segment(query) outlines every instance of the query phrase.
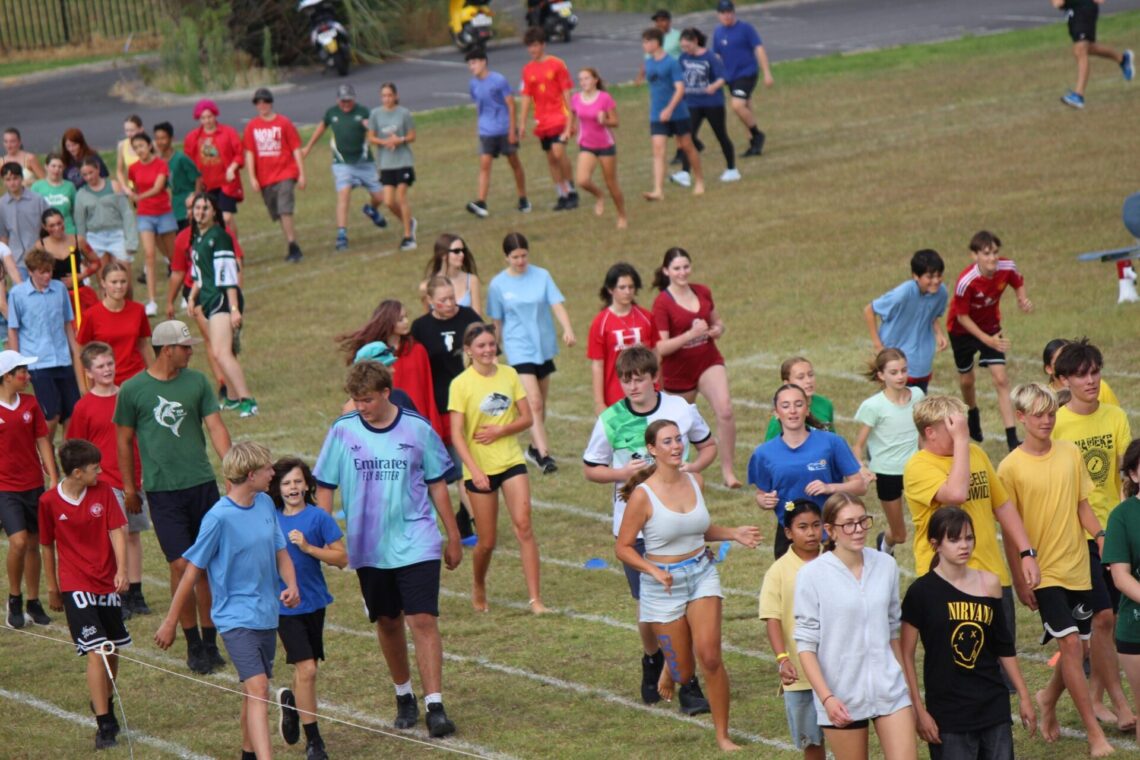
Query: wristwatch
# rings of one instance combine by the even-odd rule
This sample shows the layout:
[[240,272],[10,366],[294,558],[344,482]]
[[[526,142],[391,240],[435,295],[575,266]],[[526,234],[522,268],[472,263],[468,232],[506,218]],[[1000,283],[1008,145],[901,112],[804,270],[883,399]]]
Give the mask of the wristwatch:
[[1106,537],[1106,533],[1104,529],[1097,531],[1094,535],[1094,539],[1099,538]]
[[1022,558],[1036,558],[1037,554],[1036,549],[1030,548],[1020,552],[1019,556]]

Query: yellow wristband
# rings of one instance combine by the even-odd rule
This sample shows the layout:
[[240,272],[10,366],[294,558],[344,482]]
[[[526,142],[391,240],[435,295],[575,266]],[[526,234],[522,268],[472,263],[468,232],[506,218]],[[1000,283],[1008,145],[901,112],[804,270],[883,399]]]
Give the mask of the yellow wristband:
[[785,659],[786,660],[790,659],[790,655],[786,652],[781,652],[776,655],[776,660],[778,664],[782,663]]

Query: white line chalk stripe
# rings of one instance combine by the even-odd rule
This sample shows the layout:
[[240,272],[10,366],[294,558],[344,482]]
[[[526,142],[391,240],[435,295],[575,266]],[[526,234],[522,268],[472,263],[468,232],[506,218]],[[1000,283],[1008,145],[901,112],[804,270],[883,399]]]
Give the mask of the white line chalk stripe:
[[[60,719],[88,729],[94,726],[94,717],[85,716],[65,710],[51,703],[31,695],[0,688],[0,697],[26,706]],[[135,729],[131,729],[121,735],[125,739],[128,733],[131,740],[171,755],[188,760],[212,760],[211,756],[198,754],[183,746],[144,734]]]

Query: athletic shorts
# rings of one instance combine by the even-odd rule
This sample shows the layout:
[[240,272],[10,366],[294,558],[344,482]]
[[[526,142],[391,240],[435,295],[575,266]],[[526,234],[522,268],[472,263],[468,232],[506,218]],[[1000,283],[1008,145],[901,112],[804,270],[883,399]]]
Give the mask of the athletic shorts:
[[881,716],[875,716],[875,718],[863,719],[854,721],[842,727],[828,724],[820,724],[821,730],[825,728],[835,730],[840,730],[844,731],[855,730],[868,729],[872,720],[873,720]]
[[294,664],[307,660],[324,660],[323,631],[326,609],[322,608],[311,612],[295,615],[279,615],[277,632],[286,654],[286,664]]
[[1119,608],[1120,593],[1116,588],[1109,569],[1103,566],[1095,540],[1088,540],[1090,563],[1090,573],[1092,585],[1092,606],[1094,613],[1107,609],[1115,611]]
[[1047,643],[1050,639],[1062,637],[1077,633],[1082,640],[1090,639],[1093,614],[1093,593],[1089,590],[1072,590],[1057,586],[1051,586],[1044,588],[1036,588],[1034,592],[1043,626],[1042,644]]
[[751,75],[735,79],[728,83],[731,96],[735,98],[748,100],[753,92],[758,82],[758,74]]
[[1096,41],[1096,29],[1099,12],[1099,6],[1093,2],[1082,3],[1067,12],[1068,18],[1068,28],[1071,40],[1075,43],[1080,42],[1087,42],[1091,43]]
[[261,675],[272,680],[276,645],[276,630],[272,629],[263,630],[246,628],[235,628],[220,633],[226,649],[241,681]]
[[675,119],[666,122],[656,121],[650,121],[650,134],[653,136],[679,137],[691,134],[692,128],[692,124],[689,118]]
[[73,368],[69,366],[40,369],[30,369],[31,379],[36,398],[47,421],[58,418],[62,423],[70,418],[80,395]]
[[556,133],[544,136],[536,133],[536,135],[539,139],[541,147],[544,152],[549,152],[554,145],[565,145],[565,141],[562,137],[562,132],[563,126]]
[[131,638],[124,625],[121,598],[118,593],[101,594],[79,591],[63,591],[61,595],[68,626],[76,647],[77,654],[84,655],[99,648],[107,641],[112,642],[117,649],[131,644]]
[[1118,638],[1116,640],[1116,650],[1118,654],[1134,656],[1140,655],[1140,643],[1123,641]]
[[694,563],[670,571],[674,582],[669,591],[651,575],[642,572],[640,580],[639,621],[647,623],[669,623],[684,617],[689,603],[698,599],[710,597],[723,598],[719,576],[710,552],[705,550]]
[[261,192],[264,203],[272,220],[277,221],[284,215],[293,215],[295,210],[295,193],[296,179],[287,179],[261,188]]
[[810,746],[822,746],[824,740],[814,705],[813,691],[808,689],[783,692],[786,718],[793,743],[798,750],[803,750]]
[[148,504],[145,492],[140,492],[139,496],[141,503],[141,512],[137,514],[130,513],[126,510],[124,493],[121,489],[112,488],[115,495],[126,519],[129,533],[137,533],[151,529]]
[[876,484],[877,494],[880,502],[887,501],[893,501],[901,498],[903,490],[903,479],[902,475],[896,475],[880,474],[876,473]]
[[[641,571],[634,568],[627,564],[623,563],[623,568],[632,597],[635,601],[640,599],[640,585]],[[639,555],[644,558],[645,554],[645,543],[643,538],[637,538],[633,546]]]
[[40,487],[24,491],[0,491],[0,524],[9,537],[25,530],[32,534],[38,534],[38,500],[44,492],[44,488]]
[[509,156],[517,153],[518,147],[518,143],[511,143],[507,134],[502,135],[484,136],[479,136],[479,141],[480,145],[479,150],[480,155],[489,155],[493,158],[497,158],[501,155]]
[[346,188],[364,187],[370,193],[380,192],[381,187],[375,163],[369,161],[354,164],[336,163],[331,164],[335,188],[338,192]]
[[396,187],[400,185],[413,186],[416,178],[414,167],[403,167],[395,169],[384,169],[380,171],[380,181],[381,185],[389,187]]
[[973,371],[975,353],[979,356],[978,364],[983,367],[1006,364],[1006,358],[1004,353],[984,344],[972,334],[961,335],[951,334],[949,337],[956,369],[961,375]]
[[357,568],[357,575],[369,620],[374,623],[381,617],[396,618],[403,614],[428,614],[438,618],[438,602],[440,583],[440,560],[430,560],[397,568],[385,569],[369,567]]
[[532,363],[523,363],[511,365],[518,375],[525,374],[535,376],[537,380],[542,380],[555,372],[556,368],[553,360],[548,360],[540,364]]
[[148,491],[147,496],[155,534],[168,563],[179,559],[195,542],[204,516],[220,499],[216,482],[212,480],[186,489],[166,491]]
[[221,211],[224,213],[236,214],[238,211],[238,205],[242,200],[224,193],[221,189],[208,190],[207,193],[216,200]]
[[[200,304],[207,319],[219,314],[228,314],[231,310],[228,294],[223,291],[219,291],[211,300]],[[238,310],[244,313],[244,297],[242,291],[238,288]]]
[[597,148],[580,145],[579,148],[581,152],[593,154],[597,157],[611,157],[616,156],[616,145],[611,145],[607,147],[601,147]]
[[95,253],[101,255],[108,254],[117,260],[129,263],[133,261],[133,257],[127,251],[125,245],[125,236],[122,229],[113,229],[97,231],[88,229],[86,236],[87,243]]
[[958,733],[939,730],[941,744],[929,744],[930,760],[1015,760],[1011,723],[1007,721],[990,727],[966,733]]
[[471,478],[464,481],[465,488],[470,492],[482,494],[492,494],[498,491],[504,482],[514,477],[527,474],[527,468],[525,464],[517,464],[500,473],[488,476],[489,487],[486,491],[475,487]]
[[139,232],[151,232],[159,235],[176,232],[178,228],[178,224],[172,211],[161,215],[138,215],[136,218],[137,228]]

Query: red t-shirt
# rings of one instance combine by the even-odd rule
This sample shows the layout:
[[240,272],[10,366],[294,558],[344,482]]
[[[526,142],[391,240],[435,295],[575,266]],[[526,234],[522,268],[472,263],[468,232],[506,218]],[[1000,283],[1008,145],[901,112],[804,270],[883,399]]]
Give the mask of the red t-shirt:
[[[692,341],[673,353],[661,359],[662,383],[664,390],[675,393],[686,392],[696,388],[701,374],[709,367],[724,363],[724,359],[717,348],[713,339],[706,336]],[[700,318],[712,325],[711,313],[715,309],[710,289],[705,285],[691,284],[691,288],[698,299],[698,311],[692,312],[678,305],[668,290],[662,291],[655,300],[652,313],[658,333],[666,332],[674,338],[689,330],[695,319]]]
[[[101,452],[102,479],[114,488],[123,490],[123,482],[118,460],[117,432],[113,417],[118,395],[100,396],[89,392],[80,399],[75,406],[67,428],[66,439],[84,439],[94,444]],[[141,464],[136,439],[132,444],[136,488],[141,488]]]
[[34,395],[19,393],[17,397],[15,408],[10,408],[0,402],[0,491],[11,492],[26,491],[44,487],[44,473],[36,445],[36,439],[49,435],[46,420]]
[[401,343],[396,362],[391,367],[394,387],[404,391],[411,399],[419,413],[429,421],[432,427],[441,438],[448,441],[447,427],[435,404],[431,365],[426,349],[422,344],[407,337]]
[[1012,260],[999,257],[997,271],[993,277],[988,278],[982,275],[976,263],[966,267],[958,277],[956,288],[948,310],[947,325],[949,333],[956,335],[969,335],[968,331],[958,323],[958,316],[962,314],[969,316],[986,335],[994,335],[1000,332],[1000,298],[1008,285],[1018,289],[1025,282]]
[[99,482],[84,491],[77,504],[61,493],[61,485],[44,493],[39,499],[39,541],[44,547],[56,543],[60,592],[82,591],[99,594],[115,593],[114,579],[117,567],[109,532],[126,525],[126,517],[108,483]]
[[93,341],[103,341],[112,347],[116,364],[115,383],[119,384],[146,369],[145,360],[138,347],[138,340],[151,337],[151,328],[143,306],[136,301],[126,300],[122,311],[112,312],[100,301],[85,312],[77,337],[78,344],[84,345]]
[[[193,287],[191,247],[191,237],[193,230],[193,224],[179,231],[175,239],[172,256],[170,264],[172,272],[184,272],[183,283],[186,287]],[[227,226],[225,230],[231,237],[234,247],[235,257],[239,262],[245,257],[236,233],[232,228]]]
[[301,148],[301,142],[297,129],[290,120],[278,113],[271,120],[264,120],[259,115],[246,124],[243,139],[243,147],[254,154],[256,179],[262,188],[278,182],[299,177],[299,169],[292,152]]
[[573,88],[567,65],[559,58],[547,55],[542,61],[532,61],[523,66],[522,75],[521,94],[532,98],[534,105],[535,135],[547,137],[561,133],[567,124],[568,114],[563,94]]
[[658,340],[658,333],[651,313],[635,303],[627,316],[618,316],[608,307],[601,310],[591,324],[587,345],[587,357],[592,360],[603,360],[604,394],[605,404],[609,406],[622,399],[624,395],[616,371],[616,358],[622,350],[636,345],[655,346]]
[[140,200],[137,205],[137,214],[141,216],[160,216],[172,211],[169,186],[170,174],[168,166],[164,159],[156,157],[147,164],[137,161],[128,168],[128,177],[135,189],[136,193],[141,194],[152,189],[160,176],[166,176],[166,185],[163,191],[154,196]]
[[235,163],[239,169],[244,165],[244,156],[241,139],[233,127],[219,124],[215,132],[207,134],[200,126],[186,135],[183,146],[184,152],[196,165],[200,173],[205,188],[209,191],[220,190],[230,197],[240,200],[244,197],[240,172],[235,172],[234,182],[226,182],[225,173],[228,166]]

